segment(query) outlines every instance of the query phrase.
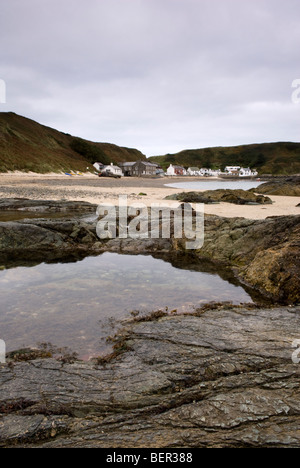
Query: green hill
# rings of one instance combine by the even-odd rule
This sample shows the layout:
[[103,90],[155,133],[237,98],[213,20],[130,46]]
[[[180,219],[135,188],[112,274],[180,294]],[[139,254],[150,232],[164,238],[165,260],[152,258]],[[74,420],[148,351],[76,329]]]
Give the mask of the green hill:
[[[41,173],[68,171],[84,171],[95,162],[106,164],[128,161],[145,160],[146,156],[136,149],[126,148],[108,143],[97,143],[82,139],[39,124],[34,121],[10,112],[8,113],[0,113],[0,172],[13,171],[29,171]],[[159,164],[165,169],[171,164],[178,164],[187,168],[192,166],[224,169],[228,165],[238,165],[246,167],[257,168],[260,174],[278,174],[291,175],[300,173],[300,143],[278,142],[280,143],[259,144],[230,147],[222,147],[188,150],[173,154],[151,157],[150,160]]]
[[169,154],[162,156],[151,157],[150,160],[159,164],[165,169],[171,164],[177,164],[186,167],[205,167],[215,169],[223,169],[227,166],[238,165],[244,167],[256,168],[260,174],[289,175],[300,173],[300,143],[280,142],[276,143],[257,144],[231,147],[218,147],[183,151],[176,154]]
[[39,124],[34,121],[10,112],[11,113],[0,113],[0,172],[15,171],[21,171],[42,173],[68,171],[86,171],[87,167],[91,167],[94,162],[101,162],[104,164],[117,163],[126,161],[145,160],[146,158],[141,152],[135,149],[124,148],[108,143],[96,143],[69,135]]

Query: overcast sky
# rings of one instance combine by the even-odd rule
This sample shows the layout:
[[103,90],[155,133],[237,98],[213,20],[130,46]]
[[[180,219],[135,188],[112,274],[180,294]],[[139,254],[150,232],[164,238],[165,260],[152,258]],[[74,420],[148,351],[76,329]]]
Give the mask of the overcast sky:
[[292,82],[300,76],[300,0],[36,0],[2,0],[0,22],[0,79],[5,80],[7,88],[6,104],[0,104],[0,111],[12,111],[62,131],[96,141],[103,141],[140,149],[148,156],[176,152],[184,149],[278,141],[300,141],[300,104],[292,103]]

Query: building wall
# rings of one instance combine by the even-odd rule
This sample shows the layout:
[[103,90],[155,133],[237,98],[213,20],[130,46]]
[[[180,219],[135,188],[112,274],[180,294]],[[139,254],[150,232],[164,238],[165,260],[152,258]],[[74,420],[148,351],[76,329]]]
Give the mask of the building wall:
[[156,175],[156,170],[157,170],[156,166],[151,166],[147,164],[144,164],[143,161],[137,161],[135,164],[131,165],[121,165],[123,171],[126,176],[140,177],[147,176],[152,176]]

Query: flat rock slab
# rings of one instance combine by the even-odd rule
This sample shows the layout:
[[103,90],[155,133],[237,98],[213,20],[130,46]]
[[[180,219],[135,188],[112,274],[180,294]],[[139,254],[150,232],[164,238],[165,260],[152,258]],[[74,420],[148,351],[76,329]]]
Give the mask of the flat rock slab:
[[48,200],[35,200],[20,198],[21,199],[12,198],[8,199],[0,199],[0,211],[17,210],[25,211],[46,212],[63,212],[65,211],[70,213],[75,212],[92,212],[96,213],[97,205],[94,205],[87,202],[79,201],[70,201],[62,200],[58,201]]
[[251,191],[247,191],[240,189],[220,189],[216,190],[211,190],[200,192],[186,192],[173,195],[166,197],[166,199],[174,200],[178,200],[187,203],[205,203],[203,204],[219,203],[223,202],[227,203],[231,203],[239,205],[257,205],[272,204],[272,200],[268,197],[261,195],[257,195]]
[[162,318],[158,321],[127,324],[122,337],[126,352],[103,365],[79,362],[67,364],[50,359],[8,365],[0,367],[0,446],[35,447],[163,448],[238,447],[300,447],[300,364],[293,363],[292,354],[296,351],[291,344],[300,337],[300,307],[271,309],[221,308],[199,312],[199,316],[179,316]]

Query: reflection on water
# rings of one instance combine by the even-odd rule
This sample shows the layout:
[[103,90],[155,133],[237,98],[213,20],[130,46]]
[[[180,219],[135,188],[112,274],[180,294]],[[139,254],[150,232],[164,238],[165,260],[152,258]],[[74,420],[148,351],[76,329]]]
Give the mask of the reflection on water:
[[5,340],[9,351],[19,348],[33,346],[40,342],[50,342],[58,347],[66,346],[79,354],[81,358],[86,359],[106,351],[105,337],[113,333],[112,324],[123,319],[131,317],[130,312],[136,310],[147,312],[167,307],[171,310],[192,310],[193,305],[197,306],[212,301],[251,302],[251,298],[242,287],[233,285],[214,274],[175,268],[170,263],[147,256],[128,256],[110,253],[106,253],[98,257],[90,257],[80,262],[63,264],[43,264],[30,268],[20,267],[0,272],[0,292],[1,298],[0,321],[0,338]]

